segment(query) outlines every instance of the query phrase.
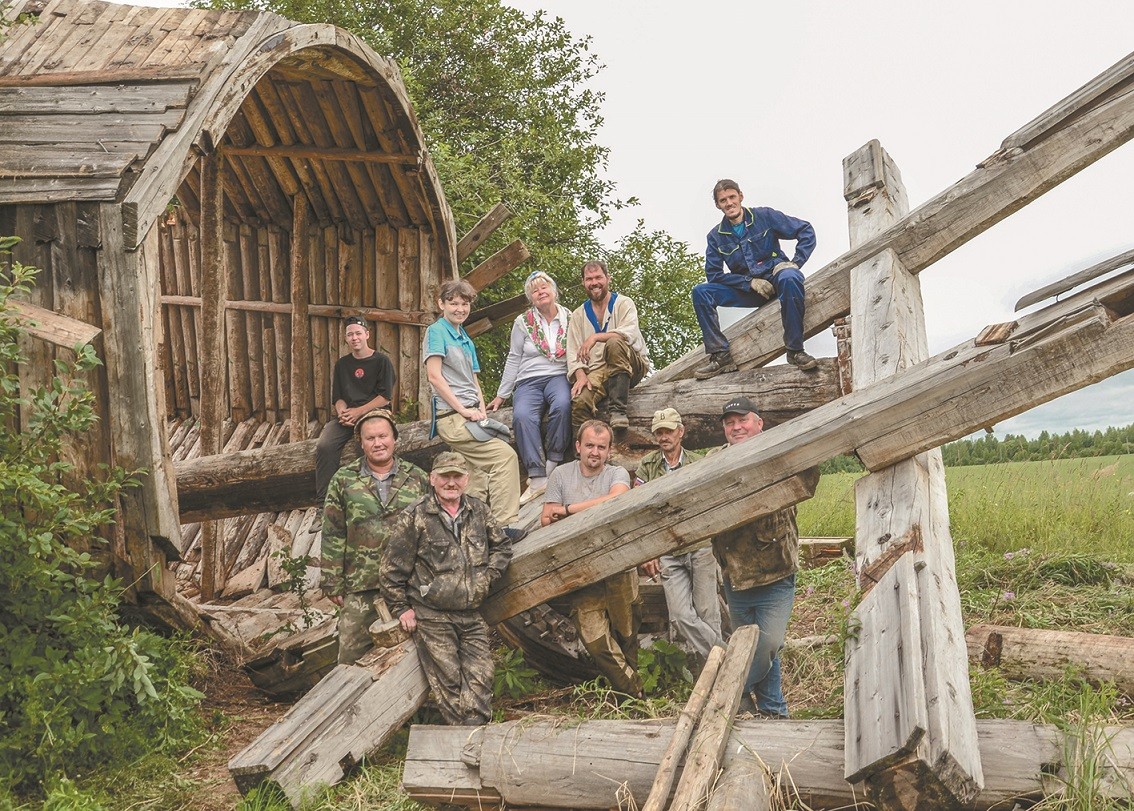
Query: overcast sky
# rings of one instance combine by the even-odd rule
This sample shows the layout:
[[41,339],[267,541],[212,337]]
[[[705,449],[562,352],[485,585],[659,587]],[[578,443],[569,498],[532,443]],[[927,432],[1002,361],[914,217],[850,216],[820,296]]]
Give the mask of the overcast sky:
[[[794,0],[780,3],[655,0],[511,0],[520,9],[562,17],[573,34],[592,37],[592,49],[606,66],[593,83],[606,97],[599,141],[611,149],[608,171],[623,197],[636,196],[642,204],[619,214],[605,235],[612,244],[641,218],[703,252],[706,232],[721,217],[711,203],[711,185],[722,176],[738,180],[750,205],[768,205],[813,222],[819,245],[804,271],[814,271],[847,250],[846,206],[842,198],[841,159],[877,137],[899,166],[913,208],[966,175],[1014,131],[1134,50],[1134,4],[1126,0],[1082,0],[1074,5],[1050,0],[957,0],[935,4],[896,0]],[[1015,301],[1026,293],[1134,246],[1130,190],[1134,175],[1134,145],[1129,143],[921,273],[931,353],[939,352],[975,335],[986,325],[1011,320]],[[997,433],[1097,428],[1134,422],[1134,370],[997,425]],[[813,354],[833,355],[834,341],[827,332],[807,343]],[[183,5],[175,0],[159,0],[152,5]]]
[[[670,2],[666,0],[513,0],[518,8],[561,16],[574,34],[592,36],[592,48],[606,66],[593,85],[606,94],[601,142],[612,149],[608,173],[624,196],[637,196],[642,205],[620,215],[607,234],[612,242],[641,218],[704,251],[706,231],[720,218],[709,193],[717,178],[732,177],[744,188],[746,205],[768,205],[813,222],[819,245],[804,270],[813,272],[848,249],[845,202],[842,197],[841,159],[875,137],[898,163],[913,208],[966,175],[1014,131],[1134,50],[1134,3],[1122,2],[918,2]],[[939,352],[977,334],[985,325],[1012,320],[1015,300],[1033,290],[1133,246],[1131,187],[1134,176],[1134,145],[1129,143],[921,273],[931,353]],[[1103,427],[1134,422],[1134,373],[1129,372],[998,425],[997,433]],[[814,354],[833,355],[833,340],[826,334],[807,343]]]

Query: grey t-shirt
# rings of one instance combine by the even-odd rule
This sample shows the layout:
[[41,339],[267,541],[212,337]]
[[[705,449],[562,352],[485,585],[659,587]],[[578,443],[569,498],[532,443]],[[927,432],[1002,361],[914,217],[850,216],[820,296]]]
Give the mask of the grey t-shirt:
[[595,476],[588,478],[583,476],[579,462],[575,461],[567,464],[562,464],[554,469],[549,479],[545,496],[545,503],[573,504],[608,495],[612,487],[618,483],[630,487],[630,476],[623,467],[608,464]]

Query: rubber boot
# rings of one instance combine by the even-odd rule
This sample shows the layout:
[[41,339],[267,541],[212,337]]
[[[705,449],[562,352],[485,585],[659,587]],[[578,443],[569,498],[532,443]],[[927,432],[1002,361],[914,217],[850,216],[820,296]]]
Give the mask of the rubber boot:
[[610,416],[609,423],[612,429],[619,430],[625,430],[630,426],[626,411],[626,407],[630,386],[630,376],[624,372],[610,377],[605,381],[605,385]]

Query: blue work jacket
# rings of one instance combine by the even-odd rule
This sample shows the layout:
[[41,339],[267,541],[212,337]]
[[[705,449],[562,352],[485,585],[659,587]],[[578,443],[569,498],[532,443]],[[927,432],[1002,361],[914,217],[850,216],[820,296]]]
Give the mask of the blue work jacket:
[[813,251],[816,243],[815,232],[811,224],[768,207],[745,208],[744,212],[745,232],[740,239],[735,235],[727,218],[723,218],[720,224],[708,233],[705,266],[707,281],[723,284],[748,291],[750,277],[770,278],[772,269],[776,264],[788,260],[780,246],[779,239],[796,240],[794,256],[791,260],[801,268]]

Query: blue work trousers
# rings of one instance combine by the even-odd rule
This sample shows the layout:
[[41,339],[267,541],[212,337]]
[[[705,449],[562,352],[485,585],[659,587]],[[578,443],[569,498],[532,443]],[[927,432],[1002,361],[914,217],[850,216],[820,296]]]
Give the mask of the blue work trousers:
[[[513,394],[513,429],[521,464],[529,476],[547,477],[545,461],[563,462],[570,441],[571,427],[571,402],[570,385],[565,374],[520,380],[516,385]],[[545,436],[541,425],[545,409],[547,414],[547,428]]]
[[724,580],[725,594],[734,631],[742,625],[757,624],[760,630],[756,651],[745,685],[745,690],[754,693],[758,710],[765,713],[787,717],[788,708],[782,692],[780,652],[783,647],[794,599],[796,577],[794,573],[786,577],[768,584],[740,590],[732,590],[727,575]]
[[[732,307],[755,308],[767,303],[767,299],[751,290],[748,286],[734,286],[722,283],[705,282],[694,286],[692,290],[693,307],[701,330],[706,352],[710,354],[729,350],[729,342],[721,330],[717,307]],[[804,292],[804,275],[798,270],[788,268],[773,276],[769,272],[760,276],[772,282],[781,305],[781,317],[784,333],[784,345],[789,351],[803,350]]]

